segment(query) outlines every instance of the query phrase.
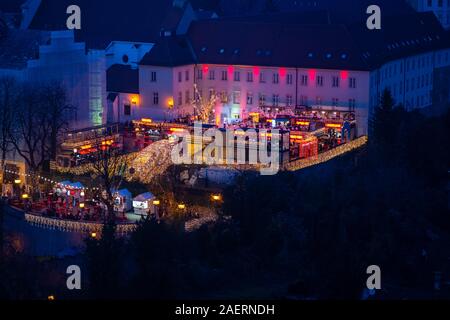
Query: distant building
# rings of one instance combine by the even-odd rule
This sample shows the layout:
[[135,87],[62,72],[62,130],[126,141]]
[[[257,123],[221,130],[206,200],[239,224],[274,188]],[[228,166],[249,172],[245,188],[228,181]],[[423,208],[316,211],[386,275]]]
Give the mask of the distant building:
[[[324,23],[312,24],[290,13],[245,19],[235,18],[193,22],[185,35],[162,37],[142,60],[139,67],[141,108],[147,110],[149,115],[158,119],[195,113],[193,101],[200,98],[204,101],[216,96],[215,118],[217,123],[239,122],[256,111],[281,113],[298,108],[310,108],[317,111],[325,110],[354,112],[357,120],[358,134],[367,134],[369,113],[378,103],[383,90],[390,89],[397,103],[409,109],[428,107],[432,104],[433,73],[436,68],[450,65],[450,43],[447,35],[431,13],[410,13],[384,18],[382,31],[370,33],[363,25],[352,24],[344,25],[333,24],[327,19],[317,18]],[[398,26],[398,20],[404,23]]]
[[414,9],[420,12],[433,11],[436,16],[444,28],[450,29],[450,0],[407,0],[411,5]]

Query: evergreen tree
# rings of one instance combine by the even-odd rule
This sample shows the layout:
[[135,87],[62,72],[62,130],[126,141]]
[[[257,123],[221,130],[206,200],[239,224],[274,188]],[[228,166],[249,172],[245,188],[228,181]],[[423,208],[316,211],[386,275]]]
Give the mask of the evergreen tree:
[[383,150],[390,152],[395,136],[395,131],[396,126],[395,119],[395,114],[394,109],[395,103],[390,91],[387,89],[385,89],[378,105],[375,109],[370,122],[371,126],[371,140],[373,145],[377,147],[378,151]]
[[102,231],[101,238],[97,239],[92,237],[86,240],[86,256],[89,273],[89,288],[91,296],[98,299],[105,299],[118,298],[120,273],[122,257],[121,250],[122,248],[120,240],[116,238],[116,226],[114,222],[110,221],[104,224]]

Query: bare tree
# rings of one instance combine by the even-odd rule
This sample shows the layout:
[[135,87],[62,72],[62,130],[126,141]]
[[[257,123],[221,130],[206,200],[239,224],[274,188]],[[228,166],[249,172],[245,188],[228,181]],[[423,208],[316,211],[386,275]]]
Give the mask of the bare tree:
[[48,137],[48,147],[46,151],[47,155],[50,160],[54,160],[56,157],[58,141],[58,137],[62,132],[68,128],[68,123],[69,115],[73,113],[74,107],[68,104],[67,100],[66,89],[60,82],[54,82],[43,87],[43,96],[46,114],[46,121],[44,125],[48,128],[44,129],[49,132]]
[[127,159],[118,148],[115,148],[111,139],[112,138],[97,136],[92,146],[96,149],[91,158],[93,171],[96,176],[101,179],[103,190],[100,199],[107,209],[105,219],[112,222],[114,218],[113,210],[114,206],[114,191],[118,191],[123,180],[127,166]]
[[48,133],[45,129],[46,118],[42,96],[39,87],[28,84],[23,84],[20,90],[20,98],[16,109],[14,113],[14,124],[11,128],[10,134],[11,142],[17,152],[24,160],[31,171],[36,172],[40,170],[45,158],[45,145],[47,141]]
[[10,135],[11,129],[13,125],[13,111],[18,101],[18,92],[19,88],[18,84],[14,78],[10,77],[4,77],[0,79],[0,147],[1,157],[0,168],[4,168],[5,163],[6,159],[8,153],[13,150],[11,144]]

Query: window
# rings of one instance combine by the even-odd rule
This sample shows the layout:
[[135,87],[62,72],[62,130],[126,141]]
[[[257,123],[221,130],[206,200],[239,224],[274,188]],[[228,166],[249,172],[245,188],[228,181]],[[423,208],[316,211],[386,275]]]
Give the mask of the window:
[[185,104],[189,104],[190,102],[190,91],[188,90],[186,90],[185,95]]
[[264,106],[266,102],[266,98],[264,94],[260,94],[259,97],[259,102],[260,106]]
[[317,96],[316,99],[316,105],[319,105],[319,107],[322,103],[322,98],[319,96]]
[[265,83],[265,76],[264,72],[261,71],[260,74],[260,83]]
[[301,95],[300,98],[300,104],[304,106],[308,105],[308,97],[303,95]]
[[153,71],[151,73],[151,82],[156,82],[156,73],[157,72]]
[[234,91],[233,94],[233,104],[240,104],[240,91]]
[[350,111],[354,111],[356,106],[356,100],[354,99],[349,99],[349,107]]
[[308,84],[308,76],[306,75],[302,75],[301,78],[301,85],[303,86],[307,86]]
[[131,115],[131,105],[129,104],[124,104],[124,115],[129,116]]
[[334,76],[332,80],[332,87],[336,87],[335,88],[339,87],[339,77],[335,76]]
[[356,78],[351,77],[350,79],[349,77],[349,88],[356,88]]
[[253,82],[253,72],[247,72],[247,82]]
[[316,83],[318,87],[323,87],[323,76],[317,76],[317,78]]
[[182,82],[182,72],[178,72],[178,82]]
[[214,70],[210,70],[209,73],[209,80],[215,80],[215,74]]
[[185,81],[189,81],[190,74],[189,76],[189,70],[186,70],[185,73]]
[[252,105],[253,103],[253,93],[249,92],[247,94],[247,105]]
[[339,105],[339,99],[337,98],[332,98],[332,106],[336,106],[335,107]]
[[213,98],[215,95],[215,90],[212,88],[210,88],[209,91],[209,98],[208,96],[209,100],[213,99]]
[[286,98],[286,105],[288,106],[292,106],[293,104],[293,96],[291,95],[287,95]]
[[159,103],[159,96],[158,92],[154,92],[153,95],[153,103],[154,105],[158,105]]
[[239,82],[240,80],[240,73],[239,71],[235,71],[234,74],[234,81]]
[[274,73],[273,76],[273,82],[274,84],[278,84],[279,82],[279,75],[278,73]]
[[226,91],[221,91],[220,97],[221,103],[227,103],[228,101],[228,95]]
[[286,81],[288,85],[292,85],[293,83],[293,76],[292,74],[288,74],[286,78]]
[[223,81],[227,81],[228,79],[228,73],[227,71],[223,71],[221,72],[222,76],[223,77],[221,77]]
[[179,92],[178,95],[178,105],[182,105],[182,92]]
[[279,104],[279,95],[277,94],[273,94],[272,99],[272,105],[274,106],[278,106]]
[[203,71],[202,69],[198,69],[197,72],[197,78],[198,80],[202,80],[203,76]]

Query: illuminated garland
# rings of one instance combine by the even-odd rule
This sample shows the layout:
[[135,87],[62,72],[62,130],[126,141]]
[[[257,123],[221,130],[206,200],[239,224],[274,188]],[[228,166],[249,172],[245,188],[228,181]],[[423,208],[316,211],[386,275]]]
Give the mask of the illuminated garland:
[[[65,232],[72,232],[89,234],[94,233],[101,233],[104,224],[93,222],[83,222],[77,221],[63,220],[39,216],[25,213],[25,221],[34,226],[53,230],[57,230]],[[116,229],[116,233],[120,235],[126,235],[136,230],[136,224],[132,224],[117,224]]]
[[100,188],[93,187],[91,188],[85,187],[79,188],[69,184],[63,184],[55,180],[36,174],[27,173],[23,173],[6,169],[4,171],[7,173],[13,174],[18,176],[29,177],[36,177],[41,180],[54,184],[58,184],[65,188],[68,188],[78,190],[91,190],[95,191],[96,190],[100,190]]
[[290,171],[296,171],[328,161],[334,158],[361,147],[365,145],[368,141],[367,136],[363,136],[354,140],[330,150],[319,154],[320,155],[309,158],[297,160],[290,163],[284,165],[284,169]]

